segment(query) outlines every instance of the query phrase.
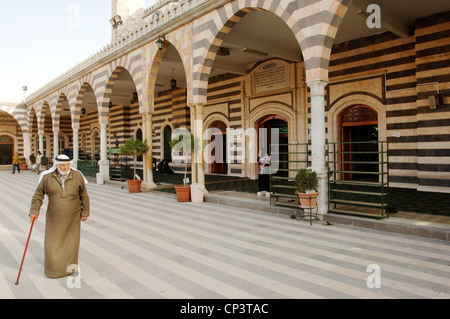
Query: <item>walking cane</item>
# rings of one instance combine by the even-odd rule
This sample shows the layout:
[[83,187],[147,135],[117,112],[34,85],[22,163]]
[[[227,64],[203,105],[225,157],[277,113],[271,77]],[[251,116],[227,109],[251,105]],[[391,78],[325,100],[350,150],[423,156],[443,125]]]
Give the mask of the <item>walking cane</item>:
[[19,285],[19,280],[21,273],[25,257],[28,246],[30,240],[31,234],[34,224],[35,220],[37,219],[36,216],[35,216],[32,221],[32,222],[28,238],[25,249],[22,260],[18,275],[17,279],[15,283],[15,285]]

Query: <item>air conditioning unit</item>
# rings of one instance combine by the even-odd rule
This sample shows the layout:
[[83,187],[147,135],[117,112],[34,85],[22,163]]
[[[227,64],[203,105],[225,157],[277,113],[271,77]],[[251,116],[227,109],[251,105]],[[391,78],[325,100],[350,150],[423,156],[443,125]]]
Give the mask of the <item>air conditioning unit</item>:
[[436,109],[437,105],[436,107],[436,100],[435,95],[430,95],[429,97],[428,95],[429,106],[431,110]]
[[442,107],[445,107],[443,93],[437,93],[436,95],[432,95],[428,96],[429,105],[430,109],[434,109]]

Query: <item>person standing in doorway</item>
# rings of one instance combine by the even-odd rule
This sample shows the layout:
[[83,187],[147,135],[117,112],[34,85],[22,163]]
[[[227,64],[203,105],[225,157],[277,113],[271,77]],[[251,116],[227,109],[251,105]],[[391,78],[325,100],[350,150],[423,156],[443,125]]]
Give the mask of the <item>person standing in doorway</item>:
[[13,156],[12,167],[12,174],[15,174],[15,170],[17,166],[17,170],[19,174],[20,172],[20,157],[18,152],[17,151],[15,156]]
[[77,270],[72,267],[78,264],[78,259],[80,240],[81,221],[86,221],[90,214],[90,200],[88,195],[86,186],[87,182],[82,173],[72,168],[72,163],[69,157],[65,155],[58,155],[54,160],[54,166],[50,169],[41,173],[39,183],[31,202],[31,206],[29,214],[31,221],[36,220],[39,216],[39,212],[46,194],[48,197],[48,205],[46,215],[45,240],[44,244],[45,256],[45,273],[48,278],[58,278],[68,276]]
[[258,190],[257,195],[262,195],[266,194],[266,195],[270,194],[270,171],[271,159],[269,155],[267,154],[265,149],[261,149],[258,155]]

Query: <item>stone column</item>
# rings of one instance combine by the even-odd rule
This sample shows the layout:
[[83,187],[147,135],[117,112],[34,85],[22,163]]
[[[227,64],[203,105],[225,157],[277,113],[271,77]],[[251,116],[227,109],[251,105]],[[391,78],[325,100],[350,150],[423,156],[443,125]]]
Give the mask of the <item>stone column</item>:
[[149,113],[143,116],[144,136],[144,140],[147,140],[147,144],[149,148],[148,152],[143,156],[144,160],[144,165],[143,169],[144,173],[144,180],[141,186],[142,190],[147,190],[156,188],[156,184],[154,183],[153,170],[153,156],[152,129],[153,125],[152,120],[152,114]]
[[31,140],[32,134],[30,133],[24,133],[23,136],[24,149],[23,147],[24,152],[23,157],[25,157],[30,168],[32,164],[29,161],[29,157],[31,154]]
[[[198,103],[195,108],[196,117],[195,124],[195,140],[197,143],[197,147],[194,152],[195,156],[195,163],[197,167],[197,183],[205,186],[205,181],[204,168],[203,152],[204,148],[203,136],[204,110],[204,105]],[[204,186],[204,190],[205,196],[208,192]]]
[[59,131],[55,131],[53,135],[54,135],[53,142],[53,157],[55,157],[59,155]]
[[[143,180],[142,185],[145,184],[148,179],[148,168],[147,170],[148,162],[148,156],[147,154],[143,154],[142,159],[143,157]],[[147,138],[147,114],[143,113],[145,114],[142,114],[142,127],[143,135],[142,137],[144,142]],[[147,141],[147,146],[148,144],[148,139]]]
[[79,157],[79,129],[77,128],[73,128],[73,164],[74,168],[77,168],[77,164]]
[[100,137],[101,137],[100,144],[100,156],[99,167],[100,173],[99,171],[100,176],[97,176],[97,183],[102,185],[105,181],[109,181],[109,162],[107,156],[107,122],[103,122],[101,123],[100,124],[101,128]]
[[[197,136],[195,127],[196,117],[196,107],[193,105],[188,107],[190,107],[191,132],[191,134],[193,134],[195,141]],[[195,165],[195,151],[194,153],[191,157],[191,183],[197,183],[197,165]]]
[[40,151],[42,155],[46,155],[47,158],[48,156],[48,154],[45,154],[44,149],[44,134],[39,134],[39,151]]
[[318,201],[319,213],[323,214],[327,213],[328,207],[328,186],[326,161],[325,152],[326,148],[325,131],[325,104],[324,100],[325,92],[325,88],[328,83],[322,80],[313,80],[306,82],[311,91],[311,138],[312,168],[317,174],[319,182],[319,193]]

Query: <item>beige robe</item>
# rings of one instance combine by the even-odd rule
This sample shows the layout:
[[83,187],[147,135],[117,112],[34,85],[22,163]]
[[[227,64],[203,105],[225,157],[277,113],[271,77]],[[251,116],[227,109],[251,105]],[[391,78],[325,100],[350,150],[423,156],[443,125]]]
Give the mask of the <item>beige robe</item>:
[[90,213],[90,202],[84,178],[80,172],[72,169],[67,177],[63,188],[59,175],[57,171],[48,174],[43,177],[36,190],[31,203],[30,215],[38,215],[46,193],[48,197],[48,205],[46,215],[46,223],[44,249],[45,247],[45,274],[51,278],[55,278],[67,276],[73,273],[74,269],[68,269],[68,266],[74,265],[78,265],[78,258],[80,239],[81,217],[84,216],[88,217]]

